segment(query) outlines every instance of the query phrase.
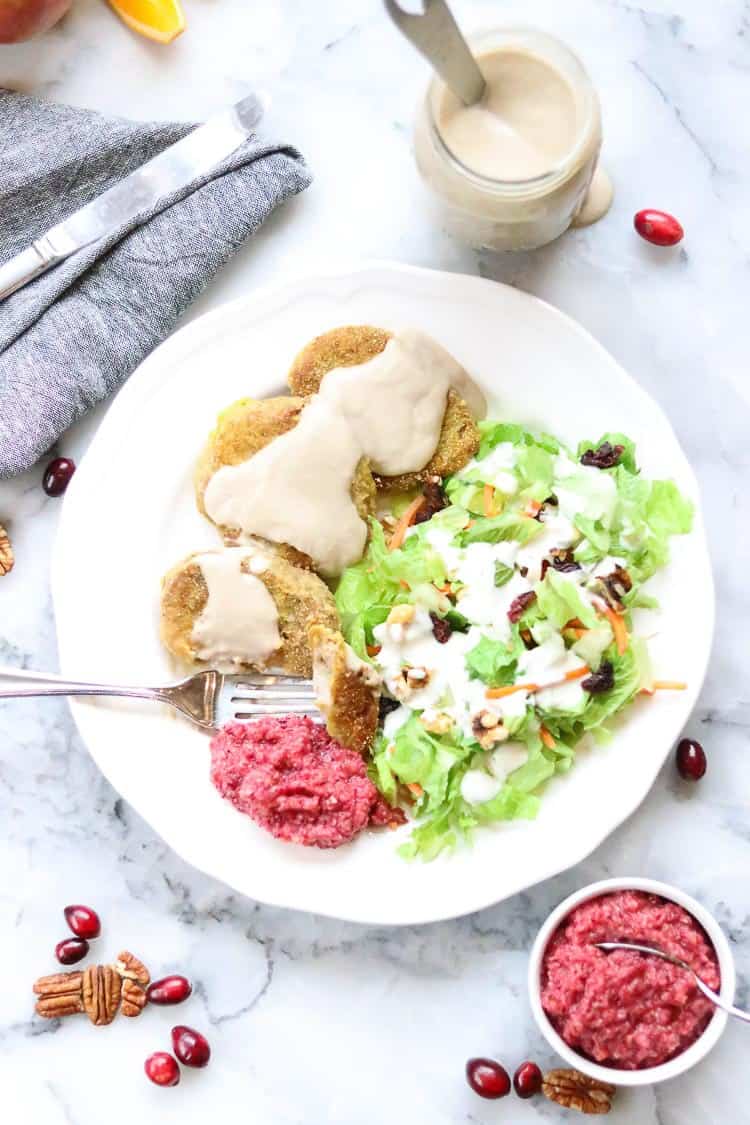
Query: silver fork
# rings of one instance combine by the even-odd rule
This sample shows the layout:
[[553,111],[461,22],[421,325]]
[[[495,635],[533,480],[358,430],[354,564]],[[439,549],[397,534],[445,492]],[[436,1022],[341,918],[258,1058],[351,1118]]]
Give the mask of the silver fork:
[[265,716],[298,715],[322,722],[322,717],[315,704],[315,694],[311,680],[300,677],[252,672],[245,674],[229,675],[213,670],[202,671],[174,684],[156,687],[111,685],[88,682],[70,681],[56,675],[4,667],[0,671],[0,699],[67,695],[120,697],[149,700],[168,704],[202,729],[214,731],[231,719],[241,720]]

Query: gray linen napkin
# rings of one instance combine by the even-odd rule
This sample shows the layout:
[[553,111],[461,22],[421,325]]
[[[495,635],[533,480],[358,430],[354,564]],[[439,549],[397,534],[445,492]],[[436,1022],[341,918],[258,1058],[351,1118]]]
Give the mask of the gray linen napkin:
[[[174,325],[179,316],[241,244],[281,201],[309,186],[310,173],[295,148],[251,138],[216,170],[105,240],[88,247],[0,304],[0,479],[30,467],[74,420],[118,387]],[[51,227],[189,131],[191,125],[170,123],[143,124],[101,115],[0,90],[0,262],[5,261]]]

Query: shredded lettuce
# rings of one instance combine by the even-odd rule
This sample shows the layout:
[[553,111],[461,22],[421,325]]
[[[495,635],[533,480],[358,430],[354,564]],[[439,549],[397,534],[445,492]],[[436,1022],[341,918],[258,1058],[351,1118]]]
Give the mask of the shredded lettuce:
[[[443,483],[450,505],[410,531],[400,550],[388,551],[383,527],[373,519],[365,558],[342,574],[335,595],[344,635],[363,660],[374,643],[373,631],[399,602],[417,603],[448,621],[457,633],[474,628],[461,611],[461,583],[440,556],[440,543],[458,552],[477,543],[529,543],[544,531],[544,522],[530,517],[529,500],[547,504],[547,512],[570,519],[580,536],[572,550],[584,570],[567,575],[550,566],[534,587],[536,597],[504,640],[500,629],[488,627],[463,657],[468,678],[492,688],[516,684],[525,645],[542,644],[554,637],[595,672],[606,662],[612,665],[613,686],[602,694],[583,690],[572,708],[553,710],[529,694],[522,709],[509,708],[502,721],[512,741],[526,744],[527,760],[510,774],[492,799],[481,804],[467,804],[460,789],[468,769],[487,768],[487,758],[476,740],[462,731],[458,717],[447,734],[428,732],[417,709],[389,740],[379,735],[369,765],[370,776],[388,801],[398,803],[409,785],[415,818],[410,839],[399,850],[404,857],[428,860],[471,839],[475,828],[507,819],[535,817],[544,785],[555,775],[571,768],[580,741],[588,736],[601,745],[611,738],[611,725],[642,689],[651,689],[653,678],[646,643],[632,635],[631,608],[657,606],[642,585],[668,560],[670,537],[690,531],[694,507],[671,480],[649,480],[640,475],[634,442],[620,432],[607,432],[596,441],[580,441],[575,454],[554,438],[512,423],[485,420],[479,424],[481,440],[476,460]],[[610,624],[593,606],[585,590],[602,593],[601,583],[611,571],[601,568],[596,579],[591,572],[606,558],[625,567],[633,585],[622,597],[629,646],[619,654]],[[616,465],[606,470],[579,465],[583,453],[606,442],[624,447]],[[511,553],[489,563],[493,588],[499,592],[519,571]],[[485,516],[485,484],[493,484],[495,516]],[[435,706],[448,709],[454,704],[452,683]],[[576,617],[586,630],[579,637],[563,628]],[[401,512],[411,497],[399,496],[393,502]],[[505,487],[507,475],[513,474],[517,488]],[[443,589],[453,574],[451,597]]]

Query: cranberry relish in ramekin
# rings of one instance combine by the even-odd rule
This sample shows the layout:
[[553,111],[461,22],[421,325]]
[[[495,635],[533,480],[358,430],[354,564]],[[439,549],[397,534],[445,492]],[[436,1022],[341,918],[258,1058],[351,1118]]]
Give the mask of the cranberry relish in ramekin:
[[704,930],[690,913],[674,902],[642,890],[622,889],[577,904],[562,920],[545,948],[541,966],[541,1004],[550,1022],[566,1044],[581,1055],[605,1067],[630,1071],[657,1067],[685,1051],[700,1037],[714,1014],[714,1007],[701,993],[689,973],[661,959],[626,950],[605,952],[595,947],[597,942],[622,940],[650,944],[684,960],[716,991],[721,985],[717,954]]

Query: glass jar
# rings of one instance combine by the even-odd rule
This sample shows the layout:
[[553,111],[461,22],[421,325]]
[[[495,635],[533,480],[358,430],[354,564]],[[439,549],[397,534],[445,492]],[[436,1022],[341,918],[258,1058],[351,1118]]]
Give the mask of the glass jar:
[[441,224],[452,234],[475,247],[497,250],[529,250],[551,242],[575,222],[585,203],[596,170],[601,141],[601,117],[598,96],[581,62],[565,45],[550,35],[531,29],[506,28],[487,31],[468,38],[471,47],[481,66],[482,57],[495,51],[512,49],[533,56],[565,79],[573,95],[575,108],[575,135],[568,150],[552,169],[530,179],[495,179],[471,169],[450,150],[438,127],[439,113],[444,97],[450,96],[441,78],[434,76],[418,113],[414,138],[416,162],[425,181],[436,197]]

